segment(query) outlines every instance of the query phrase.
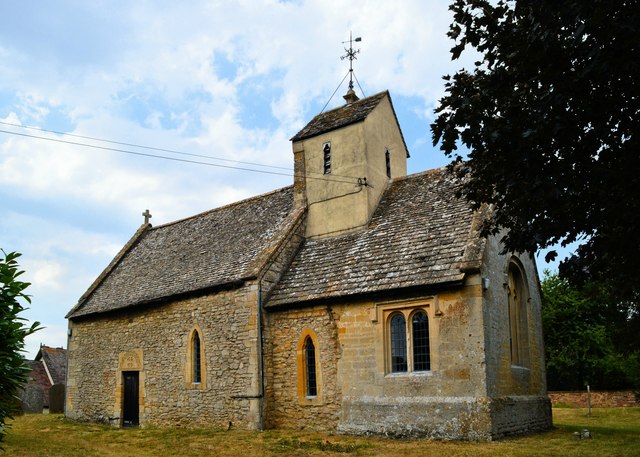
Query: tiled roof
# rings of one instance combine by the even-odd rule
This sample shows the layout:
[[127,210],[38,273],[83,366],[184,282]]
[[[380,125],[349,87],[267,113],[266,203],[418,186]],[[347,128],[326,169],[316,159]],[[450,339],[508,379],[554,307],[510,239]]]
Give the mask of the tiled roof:
[[367,229],[339,237],[307,240],[289,268],[273,291],[267,306],[269,307],[326,298],[376,292],[392,289],[460,281],[465,277],[460,265],[464,261],[467,266],[474,263],[483,250],[477,247],[478,234],[474,227],[474,214],[464,201],[454,197],[458,184],[445,170],[440,169],[396,179],[387,189]]
[[388,90],[380,93],[334,109],[317,115],[301,130],[290,140],[292,141],[298,141],[358,122],[363,121],[385,96],[390,98]]
[[27,360],[26,363],[30,370],[27,376],[28,378],[27,385],[31,385],[35,384],[41,386],[44,394],[43,399],[43,406],[48,409],[49,405],[49,396],[48,394],[51,384],[43,363],[41,360],[35,360],[31,361]]
[[279,233],[286,228],[292,213],[293,198],[292,187],[288,187],[197,215],[190,218],[157,227],[140,230],[80,300],[67,316],[71,318],[125,308],[141,304],[161,301],[170,297],[206,290],[254,277],[257,273],[258,259],[277,241]]
[[35,383],[47,388],[51,386],[49,379],[43,364],[41,360],[26,360],[25,363],[31,370],[28,374],[28,383]]
[[42,360],[52,379],[54,384],[64,384],[66,381],[67,354],[65,349],[61,348],[53,348],[46,346],[41,346],[35,360]]

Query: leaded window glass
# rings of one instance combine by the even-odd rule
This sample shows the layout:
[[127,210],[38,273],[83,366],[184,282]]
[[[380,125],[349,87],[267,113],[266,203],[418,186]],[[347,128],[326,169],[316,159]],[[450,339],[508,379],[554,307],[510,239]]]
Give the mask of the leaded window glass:
[[406,329],[406,322],[404,316],[401,314],[396,314],[391,318],[390,325],[391,357],[391,372],[406,372],[408,368],[407,365],[407,352]]
[[424,311],[419,311],[412,316],[412,331],[413,353],[413,367],[414,371],[426,371],[430,370],[429,330],[428,317]]
[[201,383],[201,344],[199,335],[197,331],[194,331],[193,338],[192,350],[193,350],[192,356],[193,368],[193,383]]
[[306,380],[306,396],[317,396],[316,364],[315,347],[313,342],[311,338],[307,336],[304,346],[305,358]]

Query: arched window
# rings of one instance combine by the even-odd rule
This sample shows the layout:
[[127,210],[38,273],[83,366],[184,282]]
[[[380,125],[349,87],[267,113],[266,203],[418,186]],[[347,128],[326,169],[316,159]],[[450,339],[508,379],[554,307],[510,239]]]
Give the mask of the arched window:
[[315,347],[311,337],[307,336],[304,345],[304,354],[306,386],[306,396],[311,397],[317,396],[316,362]]
[[206,363],[206,339],[201,329],[198,325],[194,325],[185,338],[184,342],[186,346],[184,365],[185,371],[185,388],[202,390],[206,389],[207,378]]
[[430,369],[429,327],[428,316],[424,311],[419,311],[412,315],[413,370],[416,371],[429,371]]
[[430,323],[428,304],[417,304],[405,307],[394,303],[388,311],[383,311],[386,322],[385,339],[385,372],[393,374],[397,374],[419,372],[423,373],[432,371]]
[[197,330],[193,332],[192,347],[192,383],[200,383],[202,378],[201,376],[202,372],[201,357],[201,343],[199,334]]
[[509,264],[508,277],[508,303],[509,325],[510,347],[512,365],[523,366],[528,366],[529,362],[528,347],[528,331],[526,303],[527,303],[525,282],[521,270],[514,261]]
[[297,367],[297,388],[298,400],[301,405],[317,405],[322,404],[323,400],[321,355],[321,351],[318,338],[314,331],[309,328],[304,328],[298,341],[296,353]]
[[407,359],[406,323],[405,318],[402,314],[394,314],[390,321],[390,334],[391,366],[391,372],[406,372],[408,368]]

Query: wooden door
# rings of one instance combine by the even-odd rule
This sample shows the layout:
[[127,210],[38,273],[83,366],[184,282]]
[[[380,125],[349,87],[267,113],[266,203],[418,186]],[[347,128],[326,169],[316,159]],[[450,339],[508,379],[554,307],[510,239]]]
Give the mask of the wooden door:
[[139,372],[135,371],[128,372],[123,372],[124,384],[124,390],[122,410],[122,423],[124,427],[133,426],[137,426],[139,423]]

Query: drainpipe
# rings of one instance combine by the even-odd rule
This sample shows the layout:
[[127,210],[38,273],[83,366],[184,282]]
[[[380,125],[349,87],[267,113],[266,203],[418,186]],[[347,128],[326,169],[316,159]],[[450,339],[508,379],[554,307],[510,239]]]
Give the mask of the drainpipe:
[[67,345],[65,367],[65,394],[63,410],[63,414],[65,418],[68,418],[67,411],[67,404],[69,392],[68,384],[69,372],[69,360],[71,351],[70,350],[70,345],[73,329],[72,331],[71,319],[68,319],[67,322],[68,326],[67,331]]
[[259,422],[258,426],[259,430],[264,430],[264,365],[263,342],[262,311],[262,281],[261,278],[258,282],[257,305],[257,319],[258,341],[258,352],[259,374]]

